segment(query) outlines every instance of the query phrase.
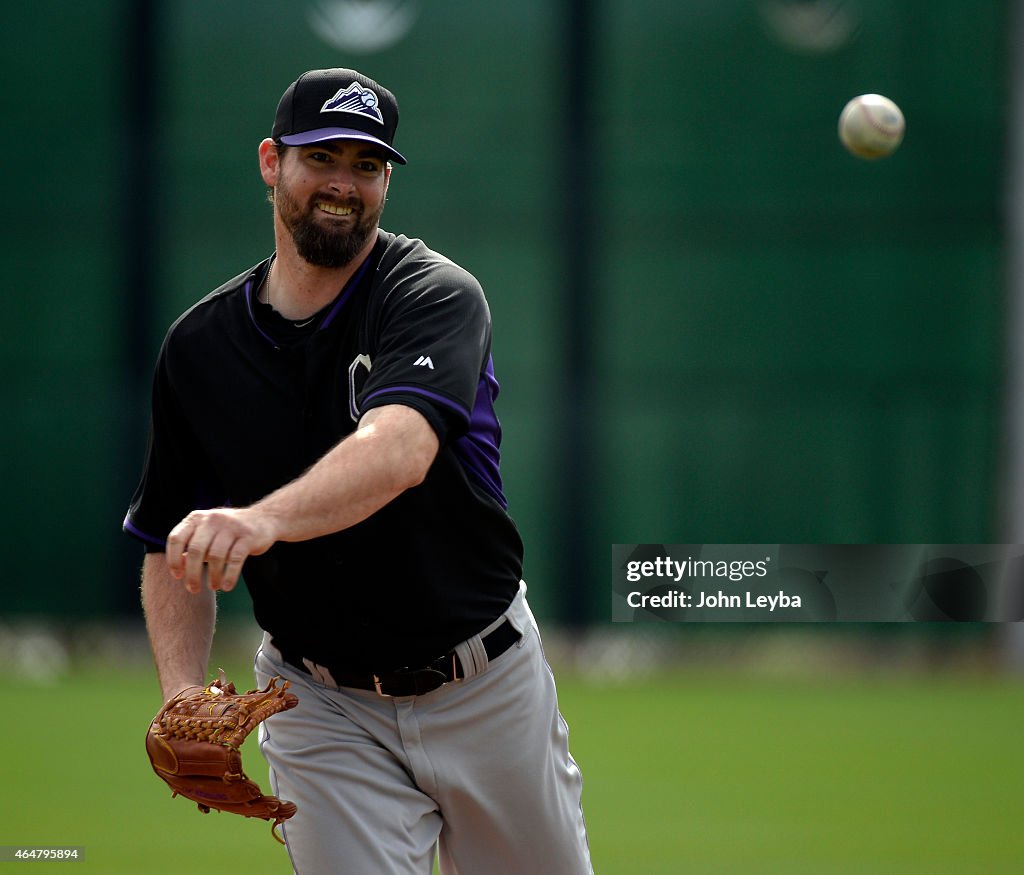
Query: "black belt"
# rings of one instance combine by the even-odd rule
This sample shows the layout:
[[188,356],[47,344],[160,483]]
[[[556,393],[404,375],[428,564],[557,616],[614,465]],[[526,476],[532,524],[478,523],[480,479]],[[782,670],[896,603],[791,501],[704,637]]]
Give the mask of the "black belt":
[[[379,695],[390,697],[421,695],[432,691],[445,684],[465,677],[465,672],[457,653],[453,650],[424,667],[416,669],[404,668],[379,674],[353,672],[324,664],[337,686],[376,691]],[[495,660],[521,638],[520,634],[507,619],[481,640],[489,660]],[[312,674],[301,657],[289,652],[274,641],[287,663],[308,674]]]

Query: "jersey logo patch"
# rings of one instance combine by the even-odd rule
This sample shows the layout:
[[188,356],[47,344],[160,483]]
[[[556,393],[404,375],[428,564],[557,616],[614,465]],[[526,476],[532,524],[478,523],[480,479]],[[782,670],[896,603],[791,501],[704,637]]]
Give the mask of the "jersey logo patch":
[[426,367],[432,370],[435,368],[430,357],[421,355],[414,363],[414,366]]
[[365,385],[366,379],[371,371],[372,365],[370,357],[365,354],[359,354],[352,362],[349,367],[348,374],[349,410],[352,421],[358,423],[360,416],[360,411],[357,405],[357,398]]
[[332,97],[325,102],[321,109],[321,113],[328,112],[334,112],[351,113],[372,119],[378,123],[383,124],[383,116],[379,107],[379,101],[377,96],[373,91],[364,88],[357,82],[353,82],[349,87],[340,90]]

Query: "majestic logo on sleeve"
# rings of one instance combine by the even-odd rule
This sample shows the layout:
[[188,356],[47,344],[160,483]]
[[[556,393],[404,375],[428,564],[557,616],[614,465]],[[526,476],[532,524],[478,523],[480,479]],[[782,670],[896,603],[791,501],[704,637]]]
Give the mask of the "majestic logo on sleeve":
[[321,109],[321,113],[328,112],[335,112],[350,113],[366,117],[383,124],[383,116],[379,107],[379,101],[377,95],[371,90],[364,88],[357,82],[353,82],[349,87],[340,90],[332,97],[325,102]]

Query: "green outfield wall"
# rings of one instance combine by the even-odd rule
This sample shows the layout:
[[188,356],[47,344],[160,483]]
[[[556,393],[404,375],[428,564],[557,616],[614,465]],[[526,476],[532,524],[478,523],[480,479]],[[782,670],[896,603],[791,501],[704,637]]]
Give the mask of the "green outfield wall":
[[[405,31],[371,52],[327,44],[323,16],[342,3],[178,0],[154,5],[153,71],[142,96],[130,98],[137,3],[39,2],[5,10],[3,132],[7,150],[0,451],[3,467],[4,615],[45,612],[77,617],[132,612],[139,550],[118,532],[144,452],[147,371],[168,322],[198,297],[271,251],[270,213],[255,156],[282,89],[305,68],[355,65],[397,92],[403,114],[397,142],[410,164],[394,170],[384,226],[425,240],[477,274],[488,293],[495,321],[494,360],[500,382],[506,490],[527,545],[527,572],[537,613],[608,620],[608,563],[612,543],[982,543],[997,538],[1004,350],[1003,202],[1007,8],[1003,1],[871,0],[845,4],[853,18],[799,24],[791,13],[809,2],[603,0],[586,6],[594,36],[585,120],[591,151],[586,358],[566,380],[565,338],[575,315],[564,306],[567,243],[578,230],[563,221],[566,179],[576,157],[567,149],[566,24],[560,3],[410,2]],[[835,125],[846,99],[863,92],[885,93],[902,106],[909,127],[900,151],[882,162],[861,162],[842,151]],[[564,419],[570,409],[586,429],[587,525],[582,532],[566,527]],[[557,595],[567,576],[582,581],[583,603],[567,607]],[[585,410],[566,403],[577,379],[590,388]],[[125,269],[141,245],[152,263],[143,273]],[[154,124],[155,141],[139,139],[132,119]]]

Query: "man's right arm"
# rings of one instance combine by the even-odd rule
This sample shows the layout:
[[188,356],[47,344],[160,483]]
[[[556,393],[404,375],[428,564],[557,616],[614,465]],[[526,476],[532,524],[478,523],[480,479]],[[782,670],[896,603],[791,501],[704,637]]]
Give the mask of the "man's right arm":
[[190,592],[169,574],[165,553],[148,553],[143,564],[141,592],[147,630],[165,702],[189,686],[205,686],[216,618],[216,593],[205,586],[196,593]]

